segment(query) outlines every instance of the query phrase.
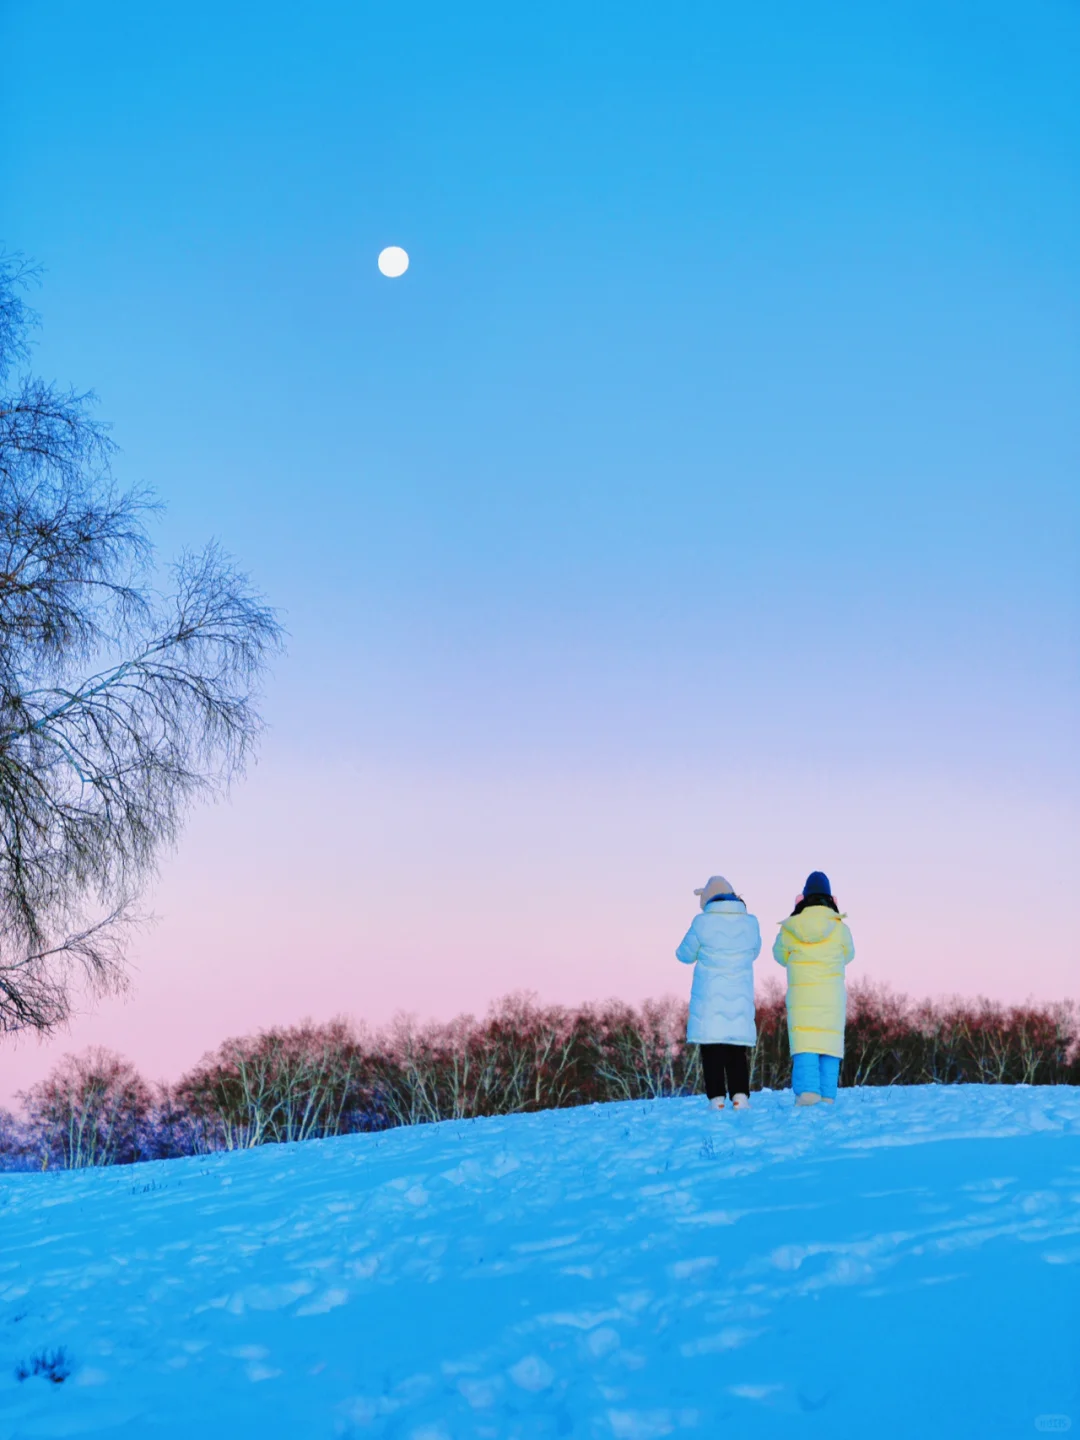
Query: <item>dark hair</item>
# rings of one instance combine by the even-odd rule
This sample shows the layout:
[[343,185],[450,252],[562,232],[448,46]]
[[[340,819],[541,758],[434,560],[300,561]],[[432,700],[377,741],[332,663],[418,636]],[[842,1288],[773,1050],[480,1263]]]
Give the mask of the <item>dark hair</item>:
[[806,896],[796,904],[792,913],[793,916],[801,914],[803,910],[812,906],[824,906],[830,908],[835,912],[839,913],[837,904],[831,894],[816,893]]

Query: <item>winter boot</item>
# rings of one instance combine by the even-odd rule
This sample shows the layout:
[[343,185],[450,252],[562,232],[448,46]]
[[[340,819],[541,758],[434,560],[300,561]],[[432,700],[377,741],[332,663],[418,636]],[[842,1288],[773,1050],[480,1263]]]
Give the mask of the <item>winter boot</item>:
[[796,1097],[795,1102],[796,1106],[806,1106],[815,1105],[821,1102],[822,1097],[818,1094],[814,1092],[804,1092]]
[[717,1096],[709,1099],[709,1107],[713,1110],[722,1110],[726,1104],[723,1096]]
[[745,1110],[750,1108],[748,1096],[740,1093],[733,1096],[733,1108],[737,1110]]

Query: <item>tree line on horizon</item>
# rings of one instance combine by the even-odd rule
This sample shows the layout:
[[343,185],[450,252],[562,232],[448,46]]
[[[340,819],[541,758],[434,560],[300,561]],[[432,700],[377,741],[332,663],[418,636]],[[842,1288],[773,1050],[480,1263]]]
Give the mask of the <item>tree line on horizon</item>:
[[[22,1115],[0,1110],[0,1169],[69,1169],[204,1154],[449,1120],[694,1094],[702,1088],[698,1047],[685,1041],[686,1003],[668,999],[633,1006],[616,1001],[573,1008],[544,1004],[519,993],[496,1002],[485,1017],[421,1024],[406,1018],[374,1033],[342,1019],[277,1028],[227,1040],[174,1084],[152,1086],[124,1058],[101,1048],[64,1058],[49,1076],[22,1094]],[[851,986],[841,1081],[844,1086],[983,1083],[1039,1085],[1080,1084],[1080,1013],[1073,1002],[1006,1006],[987,1000],[916,1001],[866,981]],[[783,991],[775,984],[757,997],[758,1042],[752,1053],[751,1089],[786,1089],[791,1066]]]

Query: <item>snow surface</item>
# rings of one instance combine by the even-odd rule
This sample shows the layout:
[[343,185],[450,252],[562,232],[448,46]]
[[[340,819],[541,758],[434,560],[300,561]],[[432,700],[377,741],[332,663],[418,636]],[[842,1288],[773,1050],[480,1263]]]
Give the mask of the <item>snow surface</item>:
[[[0,1436],[249,1437],[608,1437],[642,1440],[668,1435],[943,1437],[978,1440],[1080,1429],[1080,1089],[977,1087],[842,1090],[837,1107],[794,1110],[790,1093],[760,1094],[749,1114],[709,1113],[702,1098],[611,1105],[443,1125],[110,1170],[0,1177]],[[63,1345],[74,1367],[66,1383],[14,1378],[16,1362]]]

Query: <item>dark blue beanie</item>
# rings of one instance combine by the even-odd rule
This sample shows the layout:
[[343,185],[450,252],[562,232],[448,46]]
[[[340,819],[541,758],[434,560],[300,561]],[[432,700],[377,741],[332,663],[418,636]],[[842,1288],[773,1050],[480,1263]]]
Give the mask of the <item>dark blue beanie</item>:
[[831,887],[827,875],[819,871],[814,871],[809,876],[804,886],[803,891],[804,896],[819,895],[831,896]]

